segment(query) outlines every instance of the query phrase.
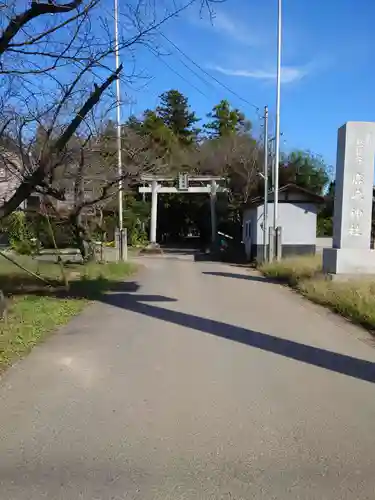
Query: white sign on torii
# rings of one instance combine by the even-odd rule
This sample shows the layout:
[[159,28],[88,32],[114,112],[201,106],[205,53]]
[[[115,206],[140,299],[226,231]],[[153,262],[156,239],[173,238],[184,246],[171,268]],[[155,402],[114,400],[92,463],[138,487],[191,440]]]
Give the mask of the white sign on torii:
[[162,186],[161,182],[168,183],[175,182],[175,177],[148,176],[142,176],[141,181],[150,185],[148,186],[139,188],[140,193],[152,193],[151,210],[150,241],[150,245],[156,245],[157,223],[157,200],[158,194],[169,193],[193,194],[204,193],[210,194],[211,218],[211,239],[214,244],[216,237],[216,198],[217,192],[226,192],[228,188],[224,188],[218,185],[218,182],[225,181],[225,178],[214,176],[189,176],[188,180],[193,183],[196,182],[203,183],[208,182],[208,184],[199,186],[188,185],[186,189],[179,189],[178,187],[170,186]]

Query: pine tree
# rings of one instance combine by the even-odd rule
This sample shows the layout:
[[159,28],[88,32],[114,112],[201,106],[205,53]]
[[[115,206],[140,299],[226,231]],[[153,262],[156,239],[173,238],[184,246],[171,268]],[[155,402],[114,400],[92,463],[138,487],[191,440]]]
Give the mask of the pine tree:
[[213,111],[206,116],[212,120],[203,126],[209,132],[212,137],[225,137],[241,131],[249,131],[251,127],[250,122],[245,121],[245,115],[237,109],[231,107],[230,103],[226,100],[222,100],[218,105],[214,106]]
[[150,139],[154,146],[158,151],[162,155],[166,153],[170,153],[174,147],[176,143],[176,138],[172,130],[167,127],[161,118],[157,114],[155,111],[150,110],[146,110],[144,114],[144,118],[142,124],[142,128],[141,133],[147,135]]
[[142,120],[138,119],[135,115],[131,115],[128,119],[125,125],[130,129],[138,133],[140,133],[142,129]]
[[199,121],[194,112],[191,111],[188,103],[188,99],[181,93],[177,90],[170,90],[160,95],[160,105],[158,106],[156,111],[157,115],[169,129],[173,132],[175,136],[182,144],[187,145],[191,144],[197,136],[198,131],[194,128],[194,124]]

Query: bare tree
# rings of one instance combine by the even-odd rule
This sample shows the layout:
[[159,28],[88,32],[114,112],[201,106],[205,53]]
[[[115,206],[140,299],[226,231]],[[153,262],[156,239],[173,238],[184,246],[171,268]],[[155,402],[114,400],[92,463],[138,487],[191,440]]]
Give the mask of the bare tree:
[[120,178],[118,174],[116,139],[115,131],[108,128],[96,136],[91,136],[84,138],[74,136],[69,142],[64,156],[64,160],[54,171],[54,178],[49,187],[51,193],[48,197],[48,205],[59,218],[67,223],[73,229],[75,242],[80,250],[83,258],[88,258],[92,245],[92,237],[86,223],[87,219],[94,220],[98,212],[102,218],[103,210],[112,205],[118,192],[119,181],[122,181],[124,192],[132,192],[135,185],[139,183],[141,174],[148,173],[162,173],[167,167],[165,160],[159,153],[154,150],[151,138],[146,135],[141,135],[129,128],[122,128],[122,154],[125,167]]
[[250,198],[258,193],[261,179],[258,173],[262,171],[262,150],[259,146],[256,141],[247,135],[239,135],[237,134],[230,139],[229,152],[229,163],[227,167],[227,172],[230,182],[230,194],[233,202],[237,201],[238,204],[246,204]]
[[[120,77],[128,79],[137,76],[135,70],[125,76],[122,66],[113,71],[113,56],[116,48],[113,33],[113,15],[105,0],[74,0],[67,3],[51,0],[44,2],[33,0],[24,10],[19,10],[19,1],[7,0],[0,7],[0,136],[17,145],[19,161],[12,163],[15,175],[19,175],[19,184],[11,196],[0,207],[0,219],[8,215],[35,191],[52,197],[64,199],[65,192],[54,187],[55,176],[67,153],[69,141],[78,133],[88,138],[100,114],[112,108],[115,100],[111,92],[113,82]],[[135,58],[136,47],[141,44],[155,48],[157,28],[196,2],[209,9],[215,0],[162,0],[156,8],[155,0],[128,0],[120,3],[120,29],[118,49]],[[39,131],[43,131],[42,140],[37,140]]]
[[193,153],[192,163],[196,171],[205,174],[221,175],[227,178],[230,189],[229,194],[233,202],[238,199],[237,203],[247,203],[249,197],[255,194],[259,187],[259,174],[262,164],[261,162],[262,150],[254,139],[247,134],[239,134],[235,133],[227,136],[216,139],[209,139],[203,142]]

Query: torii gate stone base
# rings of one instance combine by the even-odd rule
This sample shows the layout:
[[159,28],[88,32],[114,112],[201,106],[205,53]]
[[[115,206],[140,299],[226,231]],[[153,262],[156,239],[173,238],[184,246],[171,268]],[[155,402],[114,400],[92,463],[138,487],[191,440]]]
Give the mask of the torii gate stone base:
[[333,229],[333,248],[323,249],[323,271],[333,278],[337,277],[348,278],[375,274],[375,251],[371,249],[371,236],[374,168],[375,146],[375,122],[348,122],[339,129],[338,136],[336,176]]
[[[217,192],[224,192],[228,189],[219,186],[217,182],[226,180],[224,178],[209,176],[193,176],[189,178],[186,187],[183,189],[169,185],[163,186],[162,183],[173,183],[176,179],[172,177],[146,176],[142,176],[141,180],[150,186],[138,188],[140,193],[151,193],[152,197],[151,204],[150,242],[144,251],[147,253],[163,253],[156,240],[157,236],[157,217],[158,195],[164,193],[182,193],[193,194],[206,193],[210,195],[211,209],[211,239],[214,244],[216,237],[216,200]],[[190,185],[190,181],[193,184],[199,185]]]

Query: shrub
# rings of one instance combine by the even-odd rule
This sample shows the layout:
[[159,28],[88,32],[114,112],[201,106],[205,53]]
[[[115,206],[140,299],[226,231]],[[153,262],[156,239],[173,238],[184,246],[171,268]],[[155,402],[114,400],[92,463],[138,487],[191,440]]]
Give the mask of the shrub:
[[39,244],[32,227],[28,222],[25,213],[22,211],[15,211],[4,220],[1,225],[1,230],[6,233],[7,233],[10,246],[15,251],[20,254],[29,255],[37,251]]
[[[60,248],[76,247],[75,242],[73,229],[66,219],[62,219],[55,217],[49,217],[57,247]],[[46,217],[40,214],[36,214],[32,216],[29,216],[28,221],[36,237],[44,248],[54,248],[54,244]]]
[[23,241],[12,240],[11,247],[15,252],[21,255],[31,255],[35,252],[35,248],[30,240],[21,240]]
[[10,240],[20,241],[34,237],[32,230],[27,223],[26,217],[24,211],[15,211],[2,221],[2,230],[7,232]]
[[129,244],[134,247],[144,246],[146,245],[148,241],[147,234],[143,230],[138,227],[132,227],[130,231],[129,232]]
[[332,236],[333,232],[333,222],[332,217],[325,218],[319,217],[318,216],[317,225],[317,236],[321,237],[324,236]]

